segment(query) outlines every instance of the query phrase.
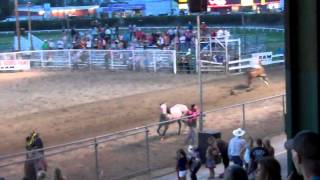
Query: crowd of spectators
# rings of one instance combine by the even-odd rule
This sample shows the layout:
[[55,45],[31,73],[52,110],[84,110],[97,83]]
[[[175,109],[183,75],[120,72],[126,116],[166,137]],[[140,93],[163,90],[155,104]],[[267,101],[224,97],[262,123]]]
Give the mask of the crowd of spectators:
[[[246,132],[240,128],[238,128],[232,132],[233,136],[228,143],[220,138],[209,137],[208,141],[208,145],[205,156],[206,160],[205,164],[209,171],[208,179],[214,179],[216,178],[228,180],[280,180],[284,179],[281,175],[281,167],[279,162],[275,158],[275,151],[271,144],[269,139],[264,139],[248,137],[245,139],[243,138]],[[293,139],[289,140],[285,143],[285,147],[292,156],[294,165],[297,171],[294,171],[288,176],[288,180],[320,180],[320,138],[319,134],[309,131],[302,131],[296,135]],[[201,163],[197,167],[195,172],[193,164],[195,164],[193,157],[200,158],[199,154],[200,152],[198,148],[189,145],[186,153],[183,149],[179,149],[177,159],[177,173],[178,179],[185,180],[187,177],[188,166],[189,168],[191,180],[196,180],[198,171],[201,167]],[[216,175],[215,171],[216,165],[221,162],[222,161],[225,169],[223,173]]]
[[[55,42],[53,39],[45,40],[41,48],[45,50],[54,49],[97,49],[120,50],[128,49],[128,50],[152,48],[163,49],[174,49],[180,51],[185,51],[195,46],[196,32],[191,22],[188,22],[187,27],[177,26],[174,28],[170,28],[165,31],[156,30],[153,32],[148,32],[143,30],[135,25],[130,25],[124,30],[120,30],[119,26],[113,26],[103,25],[98,22],[94,22],[91,29],[87,31],[79,31],[74,27],[68,32],[63,29],[61,38]],[[229,31],[217,30],[209,30],[205,22],[202,22],[200,28],[201,36],[210,36],[214,37],[219,36],[230,35]]]
[[186,51],[189,48],[193,47],[194,45],[196,33],[193,28],[193,26],[190,21],[187,28],[185,28],[178,26],[175,28],[171,28],[164,32],[158,31],[152,32],[148,32],[144,31],[140,28],[136,27],[136,25],[129,25],[125,32],[120,31],[119,26],[113,26],[103,25],[97,22],[95,22],[89,31],[81,31],[77,30],[73,27],[70,31],[69,35],[67,31],[62,31],[62,37],[57,41],[49,40],[48,42],[46,39],[42,47],[44,50],[53,49],[64,49],[68,48],[77,49],[97,49],[120,50],[127,49],[131,50],[141,48],[175,49],[179,50],[181,49]]

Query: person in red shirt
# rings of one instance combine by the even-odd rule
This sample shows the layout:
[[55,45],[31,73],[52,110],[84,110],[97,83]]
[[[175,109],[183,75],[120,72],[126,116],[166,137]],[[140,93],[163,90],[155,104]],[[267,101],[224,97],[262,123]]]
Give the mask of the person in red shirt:
[[187,120],[187,124],[189,128],[189,129],[186,140],[186,144],[187,144],[191,141],[190,145],[194,145],[195,143],[196,134],[197,120],[199,115],[199,111],[196,105],[194,104],[192,104],[186,115],[188,116]]

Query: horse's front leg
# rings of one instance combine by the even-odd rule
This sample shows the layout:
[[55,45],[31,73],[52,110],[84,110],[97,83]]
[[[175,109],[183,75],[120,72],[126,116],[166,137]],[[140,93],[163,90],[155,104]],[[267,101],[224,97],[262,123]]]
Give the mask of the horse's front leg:
[[178,135],[180,135],[181,131],[181,120],[178,120],[177,122],[179,127],[178,130]]

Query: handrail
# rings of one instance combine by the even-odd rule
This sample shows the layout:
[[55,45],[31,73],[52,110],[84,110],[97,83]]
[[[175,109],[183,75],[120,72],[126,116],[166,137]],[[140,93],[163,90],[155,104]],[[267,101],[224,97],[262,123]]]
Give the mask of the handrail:
[[[120,137],[112,137],[118,135],[123,134],[124,137],[128,135],[129,134],[124,134],[131,132],[130,134],[134,134],[138,133],[145,132],[145,130],[151,127],[156,126],[167,123],[174,122],[180,120],[184,120],[192,116],[183,116],[185,117],[165,121],[159,122],[150,123],[143,126],[138,127],[129,129],[106,134],[99,136],[88,138],[83,139],[66,143],[48,147],[47,148],[39,149],[44,151],[53,150],[60,148],[68,148],[68,146],[77,145],[81,147],[84,146],[91,146],[93,141],[98,140],[99,144],[100,143],[108,141],[115,139],[122,138]],[[250,104],[258,102],[276,98],[281,97],[287,95],[284,93],[282,94],[276,95],[258,99],[249,101],[245,101],[245,102],[217,108],[203,112],[204,115],[210,113],[232,108],[242,106],[246,104]],[[12,158],[21,156],[26,154],[26,151],[21,152],[8,154],[7,154],[0,156],[0,161],[1,161]],[[75,147],[67,150],[65,151],[69,151],[73,149],[79,149],[79,147]],[[80,145],[85,143],[89,143],[85,145]],[[0,168],[5,166],[0,165]],[[111,139],[106,139],[109,138]]]
[[219,111],[232,108],[240,106],[247,104],[251,104],[261,101],[265,101],[267,100],[276,98],[281,97],[286,95],[285,93],[283,94],[277,95],[264,98],[261,98],[256,100],[248,101],[241,103],[236,104],[228,106],[217,108],[213,110],[210,110],[203,113],[210,113]]

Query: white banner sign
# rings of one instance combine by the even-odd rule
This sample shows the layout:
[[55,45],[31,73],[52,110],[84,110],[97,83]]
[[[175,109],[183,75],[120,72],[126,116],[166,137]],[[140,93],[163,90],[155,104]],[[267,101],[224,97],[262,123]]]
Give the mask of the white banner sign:
[[28,60],[0,60],[0,71],[18,70],[30,70],[30,61]]

